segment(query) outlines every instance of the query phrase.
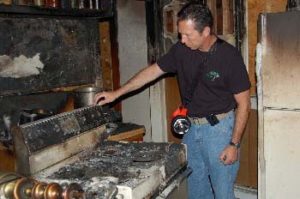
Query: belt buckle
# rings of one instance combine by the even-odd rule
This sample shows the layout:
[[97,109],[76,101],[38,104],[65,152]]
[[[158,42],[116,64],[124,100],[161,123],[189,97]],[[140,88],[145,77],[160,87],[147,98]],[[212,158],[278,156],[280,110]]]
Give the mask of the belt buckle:
[[205,117],[208,122],[211,126],[213,126],[219,123],[219,120],[218,115],[212,114],[210,115],[209,115]]

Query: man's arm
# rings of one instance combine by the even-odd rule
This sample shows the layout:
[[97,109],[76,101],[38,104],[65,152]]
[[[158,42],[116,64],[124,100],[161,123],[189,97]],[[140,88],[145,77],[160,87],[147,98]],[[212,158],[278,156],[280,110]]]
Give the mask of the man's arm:
[[109,92],[105,92],[97,93],[94,100],[96,104],[102,105],[113,101],[123,95],[132,91],[136,90],[140,88],[146,84],[156,79],[165,73],[161,69],[156,63],[143,69],[132,77],[130,80],[117,90]]
[[250,110],[250,93],[249,89],[238,94],[235,94],[234,97],[237,103],[237,107],[236,112],[234,129],[233,130],[232,139],[231,141],[236,144],[240,143],[244,130],[246,126]]
[[[232,135],[231,141],[235,144],[239,144],[241,141],[242,136],[247,123],[248,118],[250,110],[250,92],[251,91],[247,90],[240,93],[234,95],[234,97],[237,103],[237,107],[236,111],[235,122]],[[226,164],[231,164],[235,162],[238,158],[238,149],[236,146],[228,145],[221,154],[220,156],[220,160]]]

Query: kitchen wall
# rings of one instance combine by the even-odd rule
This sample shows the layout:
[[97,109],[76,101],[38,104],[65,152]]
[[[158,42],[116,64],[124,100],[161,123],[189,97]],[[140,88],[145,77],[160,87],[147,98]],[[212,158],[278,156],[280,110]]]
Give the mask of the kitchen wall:
[[[134,74],[143,68],[148,65],[147,58],[147,41],[146,32],[145,1],[117,0],[118,29],[117,38],[118,39],[119,49],[118,55],[119,55],[120,84],[122,85],[128,81]],[[151,141],[151,132],[150,109],[149,88],[139,91],[138,94],[128,97],[122,101],[122,115],[125,122],[131,122],[144,125],[146,130],[146,134],[144,137],[144,141]]]

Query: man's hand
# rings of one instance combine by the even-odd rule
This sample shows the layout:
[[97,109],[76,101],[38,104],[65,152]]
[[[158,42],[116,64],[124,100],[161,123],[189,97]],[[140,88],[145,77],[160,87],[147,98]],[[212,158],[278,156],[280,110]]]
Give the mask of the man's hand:
[[238,157],[238,151],[239,151],[237,147],[229,145],[222,151],[222,152],[220,156],[220,161],[224,163],[223,164],[227,165],[232,164],[236,161],[237,161]]
[[[241,140],[247,121],[250,109],[250,92],[251,91],[248,90],[244,91],[234,95],[234,97],[237,103],[237,108],[235,112],[236,116],[235,118],[235,122],[233,131],[231,141],[235,143],[239,143]],[[222,152],[220,155],[220,161],[224,163],[225,165],[232,164],[238,159],[238,149],[236,146],[228,145]]]
[[102,105],[112,102],[116,99],[118,98],[118,96],[116,92],[117,91],[113,91],[109,92],[101,92],[96,94],[94,98],[94,104]]
[[135,75],[124,85],[118,89],[114,91],[97,93],[95,96],[94,100],[94,104],[104,105],[105,104],[112,102],[121,96],[132,91],[136,90],[140,88],[146,84],[156,79],[160,76],[164,74],[164,73],[156,63],[143,69]]

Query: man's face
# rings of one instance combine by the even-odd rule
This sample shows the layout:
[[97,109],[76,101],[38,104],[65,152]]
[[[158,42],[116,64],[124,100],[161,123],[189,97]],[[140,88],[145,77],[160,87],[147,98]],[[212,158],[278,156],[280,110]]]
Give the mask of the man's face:
[[193,50],[197,50],[197,49],[201,50],[203,45],[204,40],[207,38],[203,32],[201,33],[197,31],[194,27],[194,21],[189,19],[190,20],[183,20],[178,22],[178,31],[181,36],[181,43],[185,44],[185,45]]

